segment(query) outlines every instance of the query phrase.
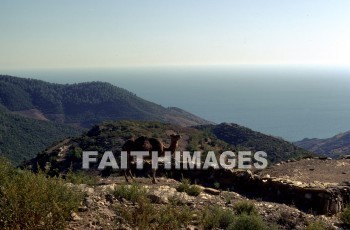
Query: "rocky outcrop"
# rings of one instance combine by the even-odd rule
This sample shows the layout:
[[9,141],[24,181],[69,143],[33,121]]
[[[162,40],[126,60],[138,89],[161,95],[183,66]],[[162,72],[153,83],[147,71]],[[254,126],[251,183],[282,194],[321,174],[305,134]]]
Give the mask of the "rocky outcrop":
[[[158,172],[165,174],[171,174],[172,178],[180,180],[184,177],[192,180],[192,182],[208,187],[218,186],[222,189],[238,192],[249,197],[259,198],[268,201],[294,205],[301,210],[307,212],[320,215],[330,215],[335,214],[343,210],[346,206],[350,204],[350,182],[336,183],[327,183],[319,182],[307,183],[300,181],[296,181],[289,179],[274,177],[267,175],[262,176],[254,173],[249,170],[228,170],[224,169],[212,170],[177,170],[167,171],[159,167]],[[205,191],[210,194],[216,194],[218,191],[207,189]]]
[[[262,219],[269,223],[276,223],[281,230],[298,229],[305,229],[308,224],[314,222],[321,221],[331,228],[326,229],[342,229],[339,221],[336,216],[329,217],[321,215],[313,215],[305,213],[297,209],[293,206],[265,201],[260,199],[249,199],[234,192],[214,189],[200,185],[202,192],[197,196],[190,196],[183,192],[179,192],[176,188],[181,184],[178,181],[164,177],[159,178],[159,183],[155,185],[147,178],[139,178],[135,178],[141,187],[145,189],[146,195],[151,202],[152,208],[160,211],[167,207],[175,207],[180,210],[184,207],[188,207],[196,212],[189,226],[184,226],[180,229],[202,229],[198,221],[202,213],[209,207],[217,206],[224,209],[233,210],[237,202],[248,201],[253,203]],[[114,195],[112,191],[124,184],[124,177],[111,177],[107,178],[101,178],[98,184],[90,186],[84,184],[76,185],[68,183],[67,186],[72,187],[80,191],[85,195],[80,207],[76,211],[71,213],[71,218],[68,229],[82,230],[89,229],[125,229],[129,230],[134,229],[131,223],[127,221],[122,213],[140,207],[138,204],[123,198],[119,198]],[[250,178],[250,174],[240,173],[243,178],[245,174]]]

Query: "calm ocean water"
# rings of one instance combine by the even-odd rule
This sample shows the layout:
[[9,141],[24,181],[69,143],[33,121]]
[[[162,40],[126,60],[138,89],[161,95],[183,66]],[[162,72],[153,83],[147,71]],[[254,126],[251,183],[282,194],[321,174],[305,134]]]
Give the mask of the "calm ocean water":
[[29,77],[57,83],[67,83],[93,81],[106,81],[135,93],[141,97],[167,107],[174,106],[182,108],[206,119],[216,122],[233,122],[271,135],[278,136],[290,141],[296,141],[308,137],[326,138],[341,132],[350,130],[350,68],[327,68],[257,67],[253,68],[244,67],[174,68],[94,69],[37,70],[9,71],[2,73],[22,77]]

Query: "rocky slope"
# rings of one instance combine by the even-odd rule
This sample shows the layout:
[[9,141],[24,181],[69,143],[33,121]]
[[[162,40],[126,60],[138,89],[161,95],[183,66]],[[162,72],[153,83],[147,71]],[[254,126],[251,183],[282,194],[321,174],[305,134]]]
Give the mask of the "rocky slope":
[[[159,178],[159,183],[155,185],[151,184],[149,179],[137,178],[137,183],[148,192],[145,193],[151,203],[147,206],[149,214],[154,212],[153,218],[160,213],[164,217],[170,215],[161,211],[168,210],[168,212],[174,208],[184,212],[191,210],[191,216],[182,223],[180,229],[205,229],[210,223],[203,221],[203,215],[208,208],[213,207],[235,213],[235,204],[244,201],[250,202],[254,205],[263,221],[269,224],[271,228],[280,229],[306,229],[308,226],[320,223],[328,229],[347,229],[341,223],[337,216],[328,217],[326,216],[316,216],[302,212],[295,208],[280,204],[258,200],[249,199],[234,192],[218,190],[210,188],[200,187],[202,192],[197,196],[190,196],[183,192],[178,192],[177,188],[181,183],[172,179],[163,178]],[[132,221],[128,220],[128,213],[136,209],[140,218],[143,214],[148,227],[156,226],[159,222],[147,222],[149,216],[146,214],[142,203],[132,201],[122,198],[116,197],[112,191],[116,189],[124,184],[124,178],[118,177],[113,177],[105,179],[101,179],[96,186],[89,186],[85,184],[75,185],[69,184],[85,193],[85,198],[78,211],[72,214],[72,219],[69,223],[69,229],[136,229],[140,224],[136,216]],[[169,217],[167,220],[169,226],[172,223],[173,219]],[[216,212],[211,212],[212,217],[216,215]],[[231,217],[235,219],[235,214]],[[168,226],[163,223],[163,227]]]

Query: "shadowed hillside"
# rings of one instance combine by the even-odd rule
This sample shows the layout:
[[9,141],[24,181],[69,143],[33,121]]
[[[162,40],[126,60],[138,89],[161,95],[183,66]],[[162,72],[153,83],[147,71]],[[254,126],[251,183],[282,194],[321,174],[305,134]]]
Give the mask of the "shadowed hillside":
[[214,125],[202,126],[204,129],[208,129],[218,138],[232,145],[235,149],[239,150],[264,151],[268,154],[268,159],[272,162],[276,162],[294,158],[294,159],[310,155],[310,152],[298,147],[293,144],[282,139],[251,130],[251,129],[231,123],[223,123],[218,125]]
[[341,133],[331,138],[321,139],[314,138],[312,139],[307,139],[307,138],[297,142],[295,142],[296,145],[300,147],[316,153],[332,157],[339,157],[343,155],[349,155],[350,153],[350,131],[347,132],[343,133]]
[[0,154],[11,160],[14,164],[18,164],[24,160],[33,158],[38,153],[47,146],[68,136],[76,136],[82,132],[82,129],[72,127],[67,125],[52,123],[54,122],[41,121],[7,113],[0,110]]

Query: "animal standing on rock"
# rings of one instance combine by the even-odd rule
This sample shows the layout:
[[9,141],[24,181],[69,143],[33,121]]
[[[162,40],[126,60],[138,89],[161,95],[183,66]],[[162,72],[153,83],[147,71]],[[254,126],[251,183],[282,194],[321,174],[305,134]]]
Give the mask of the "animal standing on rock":
[[[181,138],[182,137],[178,134],[170,134],[171,142],[169,146],[170,147],[164,147],[164,144],[159,140],[155,138],[150,138],[143,136],[139,137],[135,140],[131,139],[126,141],[122,147],[122,151],[126,151],[127,153],[127,168],[124,172],[125,180],[129,183],[128,177],[129,175],[133,181],[135,179],[134,178],[131,172],[131,159],[130,152],[133,151],[149,151],[150,155],[150,159],[152,156],[152,151],[156,151],[158,152],[158,156],[163,157],[165,152],[166,151],[170,151],[172,155],[175,153],[176,149],[178,146],[178,142]],[[152,169],[152,181],[154,184],[157,183],[155,178],[156,170],[157,169]]]

